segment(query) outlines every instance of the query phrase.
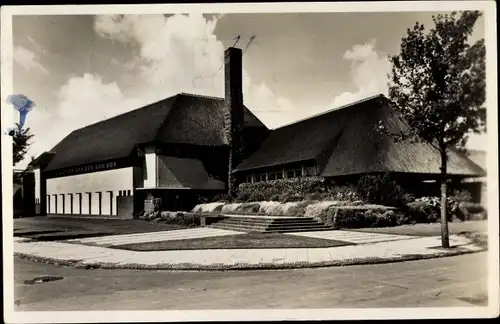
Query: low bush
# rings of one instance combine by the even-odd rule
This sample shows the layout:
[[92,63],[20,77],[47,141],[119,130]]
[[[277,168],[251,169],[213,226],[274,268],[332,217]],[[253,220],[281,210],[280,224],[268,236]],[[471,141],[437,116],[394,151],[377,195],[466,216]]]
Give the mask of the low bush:
[[329,201],[322,201],[320,202],[311,203],[305,207],[304,216],[307,217],[317,217],[323,220],[324,219],[326,218],[328,211],[331,206],[335,205],[335,202]]
[[329,208],[326,219],[321,217],[321,219],[324,223],[330,225],[335,228],[357,228],[380,227],[387,227],[400,225],[400,221],[405,218],[400,210],[377,205],[370,206],[354,206],[351,208],[337,208],[334,206]]
[[361,198],[370,203],[392,206],[401,206],[408,202],[407,200],[411,199],[397,183],[394,179],[392,179],[389,173],[382,175],[366,175],[361,177],[358,182],[356,189]]
[[302,177],[282,179],[253,183],[244,183],[239,186],[239,192],[235,200],[237,202],[255,202],[264,201],[289,202],[296,202],[308,200],[312,201],[317,200],[344,200],[351,201],[360,200],[361,198],[356,191],[354,186],[350,185],[339,185],[326,183],[324,177],[311,176],[313,177]]
[[407,204],[404,210],[406,218],[399,221],[404,224],[429,223],[436,222],[439,218],[439,210],[429,202],[424,200],[417,200]]
[[237,209],[242,203],[228,203],[230,204],[225,204],[221,209],[221,213],[226,214],[230,214],[235,213]]
[[210,214],[220,213],[225,203],[223,202],[211,202],[213,203],[200,204],[196,205],[191,212],[196,213],[212,213]]
[[152,220],[157,218],[160,216],[160,212],[159,211],[155,211],[149,212],[141,211],[143,212],[139,212],[134,215],[134,218],[141,220],[148,221],[152,221]]
[[159,219],[160,218],[159,222],[167,224],[178,225],[188,227],[196,227],[200,226],[200,215],[192,213],[164,211],[160,213]]
[[[258,213],[258,214],[265,215],[276,215],[276,216],[280,215],[284,215],[286,214],[285,207],[286,209],[285,204],[279,202],[273,201],[264,201],[259,203],[260,207]],[[289,204],[291,203],[286,203]]]

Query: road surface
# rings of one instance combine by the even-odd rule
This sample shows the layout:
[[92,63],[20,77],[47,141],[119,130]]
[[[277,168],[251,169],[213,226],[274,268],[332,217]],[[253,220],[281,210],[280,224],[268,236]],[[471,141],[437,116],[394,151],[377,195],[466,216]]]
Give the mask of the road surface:
[[[16,310],[38,311],[85,310],[165,310],[198,309],[315,308],[404,307],[487,306],[487,273],[485,264],[488,253],[482,252],[460,256],[399,263],[295,270],[267,270],[216,272],[190,272],[115,270],[97,269],[91,270],[71,268],[15,259],[15,290]],[[62,276],[62,280],[36,284],[23,283],[38,276]]]

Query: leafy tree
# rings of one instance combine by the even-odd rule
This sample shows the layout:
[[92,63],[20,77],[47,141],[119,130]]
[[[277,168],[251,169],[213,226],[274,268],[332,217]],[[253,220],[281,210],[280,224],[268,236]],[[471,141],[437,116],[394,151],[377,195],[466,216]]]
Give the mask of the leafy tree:
[[441,161],[440,171],[441,193],[441,221],[442,247],[449,248],[449,242],[446,203],[448,153],[450,149],[464,149],[469,134],[486,131],[486,110],[483,106],[485,99],[485,48],[484,39],[479,40],[473,44],[469,44],[468,37],[472,34],[475,23],[482,14],[477,11],[464,11],[459,16],[456,12],[433,16],[434,28],[426,32],[423,25],[417,22],[412,29],[408,29],[406,36],[402,38],[400,55],[390,56],[392,67],[389,85],[389,96],[399,112],[410,126],[410,131],[403,134],[391,134],[397,139],[416,139],[421,138],[430,142],[439,150]]
[[14,166],[19,162],[23,160],[31,144],[30,141],[34,135],[30,132],[30,128],[22,129],[20,125],[16,124],[17,128],[12,136],[13,142],[13,164]]

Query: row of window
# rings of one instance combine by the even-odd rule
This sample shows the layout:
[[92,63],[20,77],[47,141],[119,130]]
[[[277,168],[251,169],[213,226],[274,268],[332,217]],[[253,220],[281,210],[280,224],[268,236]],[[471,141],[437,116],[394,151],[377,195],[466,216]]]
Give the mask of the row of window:
[[316,174],[316,169],[313,167],[305,167],[304,169],[300,168],[286,169],[278,171],[271,171],[267,172],[257,173],[250,174],[246,176],[246,182],[260,182],[267,181],[276,180],[284,178],[294,178],[304,176],[311,176]]
[[120,190],[119,192],[119,196],[131,196],[131,190]]
[[[66,214],[78,214],[101,215],[113,215],[116,211],[116,192],[110,191],[103,192],[92,192],[78,193],[56,194],[47,194],[47,210],[49,213]],[[132,196],[132,191],[130,190],[118,190],[118,196]]]
[[72,168],[57,172],[56,175],[59,176],[66,176],[78,173],[89,172],[93,172],[107,170],[117,168],[117,162],[108,162],[104,163],[97,163],[95,164]]

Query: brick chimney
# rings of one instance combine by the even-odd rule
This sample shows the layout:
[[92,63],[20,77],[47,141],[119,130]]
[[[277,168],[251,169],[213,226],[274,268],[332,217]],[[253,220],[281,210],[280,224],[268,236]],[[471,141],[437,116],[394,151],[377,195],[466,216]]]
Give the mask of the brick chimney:
[[235,178],[233,172],[242,160],[243,148],[243,105],[242,82],[242,49],[230,47],[225,52],[225,102],[224,131],[227,142],[230,148],[229,152],[228,185],[228,193],[233,196],[237,190]]

